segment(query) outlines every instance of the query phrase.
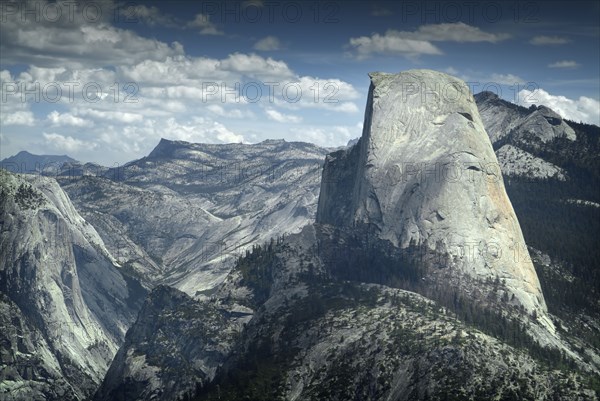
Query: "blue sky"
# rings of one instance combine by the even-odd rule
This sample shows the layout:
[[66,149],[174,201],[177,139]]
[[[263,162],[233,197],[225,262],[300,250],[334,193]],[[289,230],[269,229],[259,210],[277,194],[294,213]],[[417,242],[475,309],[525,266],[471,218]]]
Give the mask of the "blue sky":
[[475,93],[487,88],[499,93],[504,99],[523,105],[545,104],[569,119],[600,124],[600,1],[575,2],[543,1],[282,1],[276,0],[172,2],[60,1],[3,1],[0,6],[0,107],[0,160],[25,149],[33,153],[66,154],[80,160],[115,165],[146,155],[162,137],[197,142],[225,143],[236,142],[254,143],[273,138],[306,141],[325,146],[340,146],[361,134],[370,71],[397,72],[418,67],[443,71],[465,80]]

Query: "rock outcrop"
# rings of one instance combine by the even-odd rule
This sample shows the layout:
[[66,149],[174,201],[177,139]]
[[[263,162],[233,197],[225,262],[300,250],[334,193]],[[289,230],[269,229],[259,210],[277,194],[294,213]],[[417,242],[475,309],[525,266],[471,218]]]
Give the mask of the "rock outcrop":
[[115,357],[107,374],[94,399],[99,401],[106,400],[175,400],[205,384],[214,377],[217,368],[225,359],[245,320],[243,314],[235,315],[210,303],[196,301],[184,293],[166,286],[158,286],[152,291],[139,314],[138,319],[128,332],[124,343]]
[[500,164],[500,168],[504,176],[518,177],[534,179],[547,179],[552,178],[561,181],[566,181],[566,172],[561,168],[541,158],[537,157],[526,151],[512,145],[507,144],[503,146],[496,151],[496,155]]
[[377,238],[401,249],[417,246],[425,247],[431,255],[444,255],[444,263],[436,267],[446,272],[444,276],[471,280],[481,283],[496,279],[504,282],[507,295],[531,313],[535,312],[546,327],[552,330],[552,324],[546,315],[546,307],[538,279],[529,257],[519,224],[505,190],[497,160],[473,98],[464,82],[445,74],[427,70],[411,70],[397,74],[372,73],[363,134],[357,146],[329,155],[325,164],[316,223],[342,227],[366,227]]
[[[0,399],[58,400],[87,399],[101,381],[129,326],[132,322],[146,292],[135,279],[124,275],[92,226],[77,213],[68,197],[52,178],[28,175],[15,175],[0,169],[0,290],[2,297],[0,302],[2,383],[0,387]],[[12,326],[4,322],[19,323]]]
[[514,140],[532,142],[539,144],[545,144],[557,138],[565,138],[572,141],[578,139],[575,131],[565,122],[561,116],[546,106],[539,106],[533,105],[527,108],[507,102],[499,98],[496,94],[487,91],[476,94],[475,99],[486,130],[493,145],[511,135]]

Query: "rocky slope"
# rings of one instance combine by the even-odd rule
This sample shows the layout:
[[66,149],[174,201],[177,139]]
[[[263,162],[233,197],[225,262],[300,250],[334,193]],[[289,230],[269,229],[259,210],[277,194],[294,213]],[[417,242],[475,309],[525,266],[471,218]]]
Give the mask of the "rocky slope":
[[545,106],[538,106],[532,105],[529,109],[504,101],[492,92],[481,92],[474,96],[487,132],[493,145],[508,136],[516,136],[519,140],[531,142],[541,145],[557,138],[565,138],[571,141],[578,139],[575,131],[557,113]]
[[42,400],[85,399],[99,384],[135,315],[146,292],[135,280],[123,274],[92,226],[77,213],[67,196],[53,179],[38,176],[15,175],[0,169],[0,290],[2,294],[2,361],[0,399],[21,399]]
[[532,180],[555,179],[563,181],[568,178],[564,169],[547,160],[543,150],[560,140],[572,144],[577,141],[577,134],[573,128],[555,112],[544,106],[532,106],[527,108],[511,103],[499,98],[496,94],[489,92],[480,92],[474,96],[482,121],[494,148],[504,175],[519,179]]
[[566,180],[566,172],[561,168],[515,146],[507,144],[501,147],[495,152],[499,163],[500,169],[504,176],[535,179],[549,179],[553,178],[562,181]]
[[186,393],[204,385],[214,377],[217,368],[229,352],[242,326],[251,316],[250,309],[233,311],[218,307],[211,303],[195,301],[184,293],[166,286],[159,286],[152,293],[144,305],[133,328],[128,331],[124,344],[117,353],[105,380],[96,395],[96,399],[102,400],[163,399],[174,399],[176,395]]
[[326,150],[310,144],[279,141],[267,141],[253,145],[230,144],[226,145],[196,144],[163,139],[148,157],[111,169],[101,177],[62,178],[61,183],[85,218],[95,226],[111,252],[121,261],[153,285],[162,283],[175,287],[193,296],[212,291],[224,278],[239,255],[254,244],[261,243],[282,233],[298,232],[302,227],[312,221],[316,212],[321,166]]
[[[527,328],[514,321],[507,323],[514,337],[510,341],[493,332],[492,326],[506,324],[499,316],[487,315],[488,323],[466,324],[462,315],[418,294],[391,287],[338,280],[329,276],[318,246],[318,230],[309,226],[302,233],[291,236],[277,246],[260,249],[241,262],[221,289],[215,303],[222,305],[232,302],[252,304],[256,311],[211,383],[200,387],[191,400],[268,400],[277,399],[294,400],[317,399],[342,400],[437,400],[452,399],[561,400],[596,399],[595,393],[586,387],[584,378],[572,366],[562,371],[551,368],[548,363],[560,354],[541,347],[529,337]],[[244,292],[230,295],[231,288],[246,288]],[[174,399],[164,395],[161,399]]]

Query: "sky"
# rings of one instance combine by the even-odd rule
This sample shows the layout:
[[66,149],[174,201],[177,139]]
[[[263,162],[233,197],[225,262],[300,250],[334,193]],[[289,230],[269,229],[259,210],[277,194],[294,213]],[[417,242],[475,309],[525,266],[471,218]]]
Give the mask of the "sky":
[[441,71],[465,80],[474,94],[487,89],[519,105],[544,104],[568,119],[600,125],[600,1],[298,1],[274,0],[222,1],[162,1],[67,0],[1,1],[0,6],[0,160],[24,150],[37,154],[66,154],[78,160],[112,166],[146,156],[162,138],[207,143],[256,143],[268,139],[311,142],[326,147],[342,146],[361,134],[371,71],[398,72],[421,67]]

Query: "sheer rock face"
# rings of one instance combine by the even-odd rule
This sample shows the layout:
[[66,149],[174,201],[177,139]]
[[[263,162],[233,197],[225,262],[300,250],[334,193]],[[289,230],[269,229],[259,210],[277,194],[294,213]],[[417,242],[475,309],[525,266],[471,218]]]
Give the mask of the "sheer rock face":
[[541,314],[542,323],[552,329],[552,324],[546,316],[546,307],[538,279],[528,254],[519,223],[506,193],[497,160],[472,95],[464,82],[445,74],[427,70],[412,70],[397,74],[372,73],[362,138],[354,147],[328,155],[325,165],[316,222],[341,227],[366,226],[382,240],[386,240],[402,249],[412,245],[425,246],[432,254],[447,255],[446,267],[456,276],[483,281],[497,277],[505,281],[508,290],[527,311]]
[[[74,400],[87,398],[100,382],[125,335],[128,326],[132,323],[146,291],[134,280],[124,275],[92,226],[80,216],[67,196],[53,179],[30,175],[16,175],[0,170],[0,321],[3,333],[0,337],[2,361],[0,399],[4,399],[5,393],[15,394],[14,399]],[[5,322],[21,322],[13,328]]]

